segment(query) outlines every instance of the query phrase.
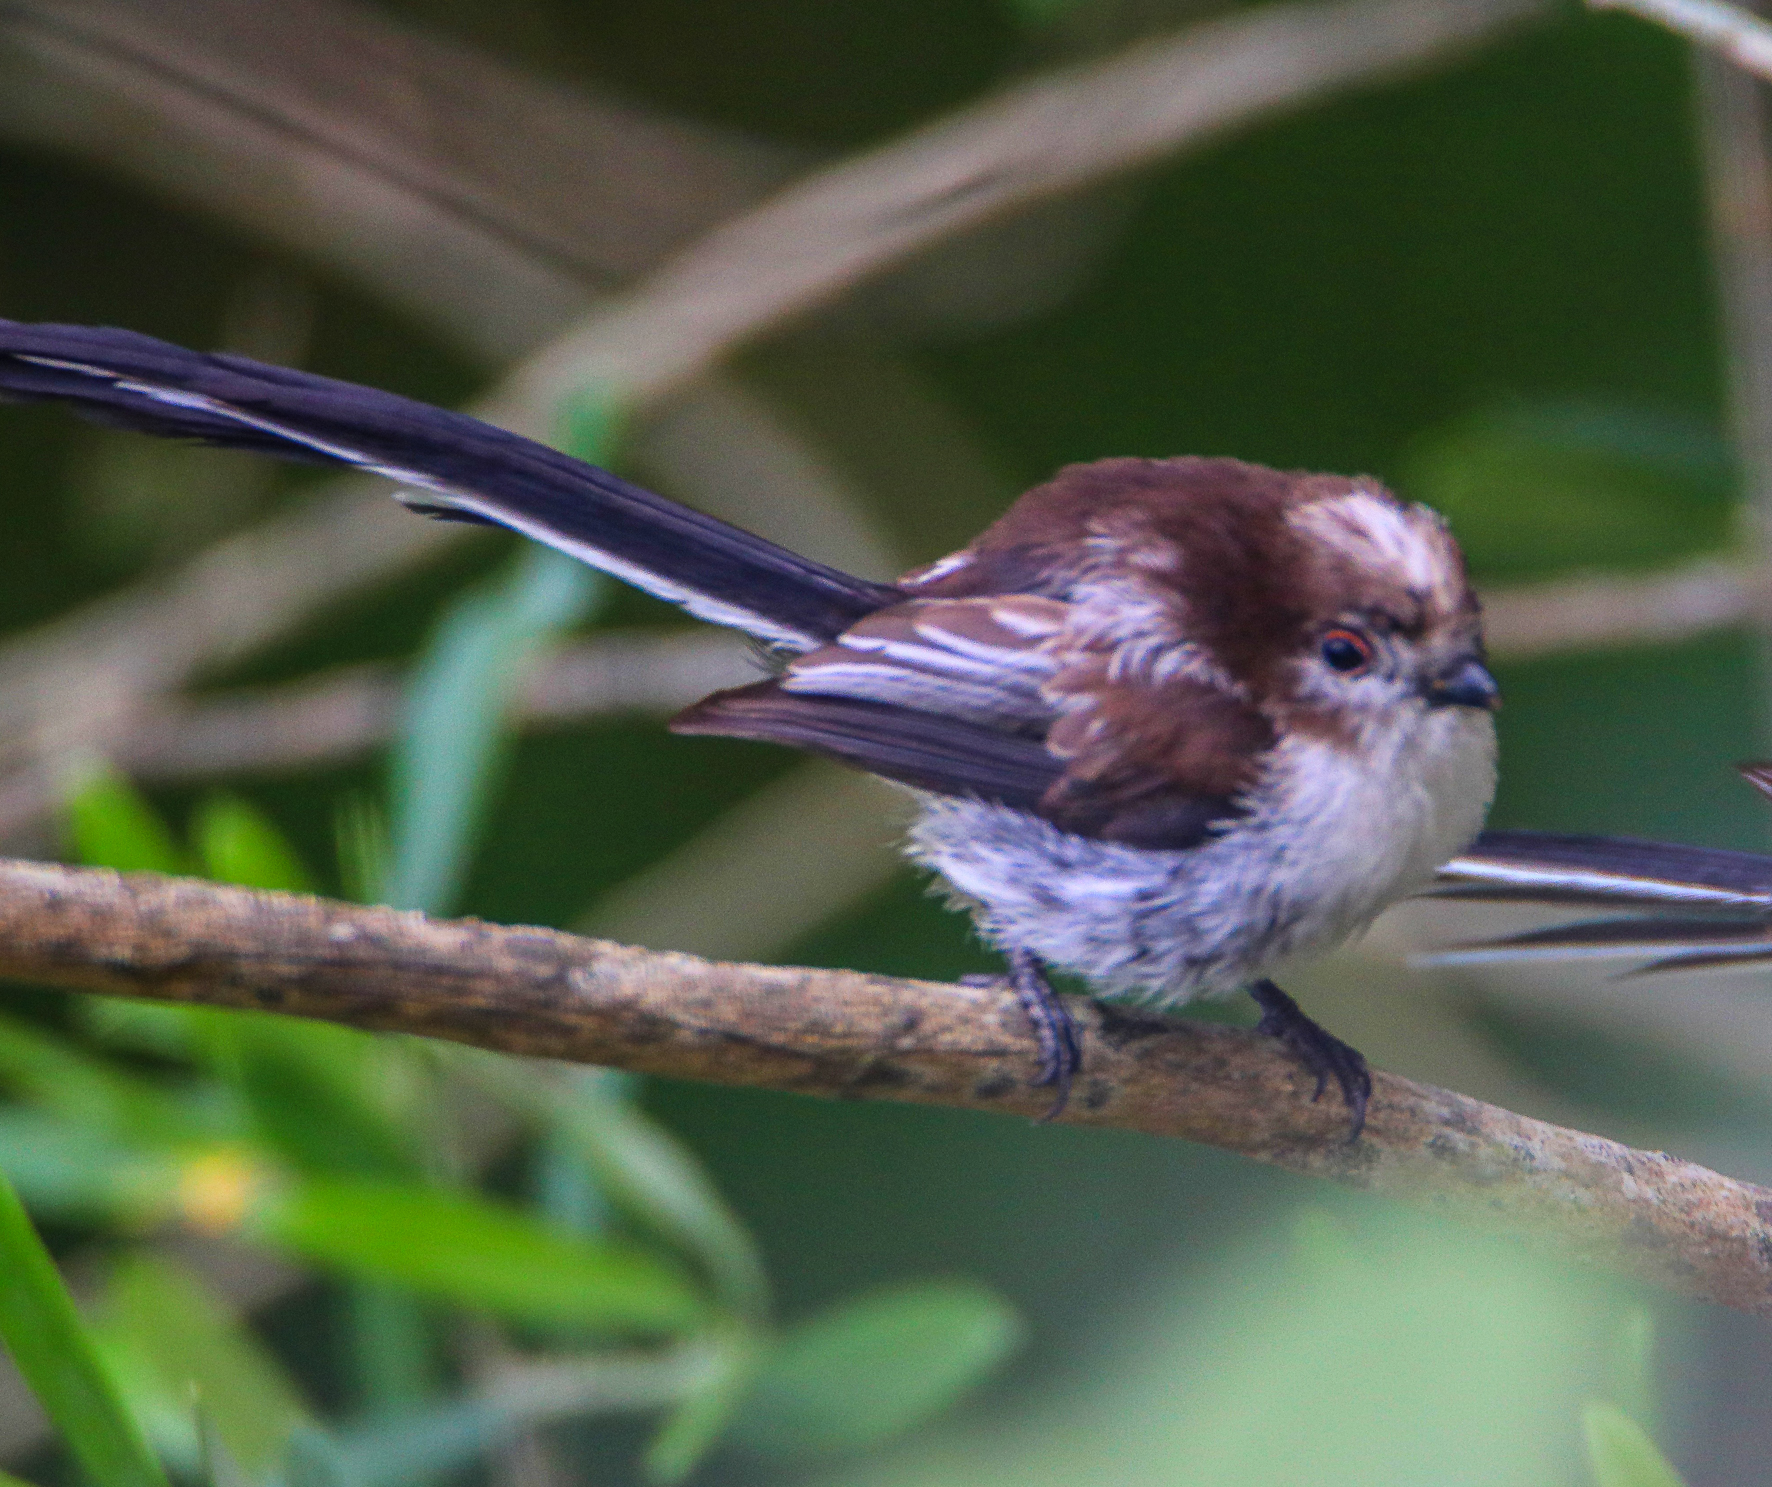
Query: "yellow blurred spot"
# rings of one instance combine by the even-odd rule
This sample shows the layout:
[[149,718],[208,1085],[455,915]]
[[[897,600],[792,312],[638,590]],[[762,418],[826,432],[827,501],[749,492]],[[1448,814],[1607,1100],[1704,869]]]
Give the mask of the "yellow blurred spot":
[[209,1150],[185,1162],[180,1170],[177,1185],[177,1210],[185,1226],[204,1234],[226,1234],[238,1228],[264,1191],[267,1175],[262,1166],[242,1151],[231,1149]]

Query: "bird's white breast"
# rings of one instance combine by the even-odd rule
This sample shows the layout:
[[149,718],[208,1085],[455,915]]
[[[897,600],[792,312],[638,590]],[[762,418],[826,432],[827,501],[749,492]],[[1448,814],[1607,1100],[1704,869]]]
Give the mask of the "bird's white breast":
[[1469,708],[1409,708],[1368,726],[1356,745],[1293,734],[1276,746],[1261,784],[1247,799],[1248,812],[1197,848],[1153,850],[1075,836],[1025,812],[982,801],[928,796],[911,834],[910,852],[945,878],[994,944],[1034,952],[1052,966],[1081,975],[1103,991],[1129,993],[1160,1007],[1238,989],[1290,957],[1328,950],[1366,927],[1386,905],[1417,890],[1479,831],[1494,790],[1494,733],[1490,715]]

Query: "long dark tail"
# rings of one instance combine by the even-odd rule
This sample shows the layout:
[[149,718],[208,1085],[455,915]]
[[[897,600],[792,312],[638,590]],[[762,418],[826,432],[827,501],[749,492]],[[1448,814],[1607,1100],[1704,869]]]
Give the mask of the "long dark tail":
[[895,588],[850,577],[553,450],[474,419],[365,387],[222,354],[206,355],[123,330],[0,321],[0,399],[66,402],[85,417],[158,435],[259,451],[292,460],[350,466],[388,478],[408,489],[401,500],[420,513],[509,527],[683,607],[700,618],[742,629],[773,643],[804,650],[826,642],[859,618],[904,596]]

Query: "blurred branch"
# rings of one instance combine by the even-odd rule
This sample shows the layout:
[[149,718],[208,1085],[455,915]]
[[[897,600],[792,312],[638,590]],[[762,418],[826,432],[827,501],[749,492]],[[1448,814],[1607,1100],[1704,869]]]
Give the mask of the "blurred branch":
[[1742,625],[1772,613],[1772,572],[1747,561],[1705,559],[1645,574],[1592,574],[1483,592],[1485,628],[1490,651],[1498,659],[1523,659],[1595,649],[1674,643],[1710,632]]
[[1127,171],[1276,111],[1442,60],[1548,9],[1540,0],[1344,0],[1340,3],[1278,5],[1204,24],[1098,63],[1045,74],[882,147],[818,171],[716,229],[636,290],[619,300],[518,372],[530,406],[552,406],[588,379],[644,403],[706,369],[726,351],[915,252],[1002,213]]
[[690,840],[598,899],[572,927],[584,934],[647,944],[664,944],[712,958],[743,959],[774,956],[880,890],[903,866],[897,848],[907,799],[901,790],[876,778],[820,760],[806,760],[727,810]]
[[527,350],[589,304],[589,293],[644,271],[672,250],[776,185],[809,160],[807,154],[648,111],[630,102],[534,79],[478,51],[335,0],[306,0],[298,7],[241,4],[236,0],[9,0],[0,7],[0,130],[103,163],[158,191],[326,262],[483,355],[501,360]]
[[[164,781],[321,766],[358,756],[386,743],[394,726],[405,684],[404,671],[393,665],[370,664],[335,669],[279,686],[234,690],[201,698],[156,700],[127,718],[102,748],[110,760],[136,779]],[[538,663],[519,693],[519,717],[531,724],[579,722],[634,713],[654,715],[676,711],[716,689],[754,679],[755,666],[743,641],[724,631],[653,632],[611,632],[556,651]]]
[[1763,552],[1772,536],[1772,146],[1768,140],[1769,122],[1761,84],[1711,54],[1695,53],[1698,120],[1704,157],[1712,257],[1720,305],[1733,441],[1742,470],[1753,535]]
[[[311,767],[359,756],[387,741],[401,694],[402,672],[393,665],[368,664],[328,671],[282,685],[152,701],[121,717],[113,735],[97,744],[120,767],[136,778],[167,781]],[[1513,660],[1602,648],[1671,643],[1751,621],[1772,608],[1772,575],[1742,562],[1706,560],[1640,576],[1599,574],[1489,591],[1484,598],[1490,651],[1499,659]],[[631,714],[668,715],[716,689],[752,679],[756,665],[743,641],[726,631],[607,632],[546,656],[521,690],[518,716],[528,725],[568,724]]]
[[[1029,1085],[1036,1059],[1016,998],[1007,989],[941,985],[847,972],[719,963],[528,928],[507,928],[179,880],[9,861],[0,863],[0,974],[101,993],[283,1012],[365,1028],[438,1037],[502,1051],[830,1097],[892,1099],[1037,1117],[1050,1097]],[[1340,1139],[1346,1116],[1334,1100],[1311,1105],[1303,1070],[1259,1035],[1200,1023],[1161,1022],[1080,1003],[1086,1071],[1064,1119],[1198,1140],[1294,1171],[1425,1204],[1682,1292],[1757,1313],[1772,1312],[1772,1191],[1381,1073],[1365,1135],[1351,1147]]]
[[1627,11],[1664,26],[1715,50],[1733,64],[1766,77],[1772,77],[1772,26],[1745,9],[1715,0],[1587,0],[1590,9]]
[[[491,361],[527,351],[588,307],[592,289],[644,268],[673,245],[775,185],[803,156],[527,78],[472,51],[392,25],[356,7],[321,3],[295,13],[212,0],[13,0],[0,6],[0,130],[79,153],[341,269]],[[430,558],[470,533],[411,520],[388,503],[378,483],[352,478],[328,484],[306,509],[229,538],[187,564],[63,617],[0,648],[0,751],[0,835],[35,819],[55,796],[62,755],[93,746],[147,698],[245,657],[341,598]],[[810,520],[815,555],[878,573],[898,566],[857,514],[852,493],[763,402],[710,379],[656,410],[631,439],[635,463],[706,509],[777,532]],[[551,437],[552,406],[514,415]]]

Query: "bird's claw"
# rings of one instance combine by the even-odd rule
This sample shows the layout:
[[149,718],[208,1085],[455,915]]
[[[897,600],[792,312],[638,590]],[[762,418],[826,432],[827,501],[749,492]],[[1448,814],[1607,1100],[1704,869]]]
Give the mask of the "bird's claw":
[[1066,1107],[1072,1083],[1082,1064],[1081,1050],[1075,1022],[1059,996],[1052,990],[1039,959],[1027,952],[1009,952],[1009,975],[972,974],[961,977],[961,984],[976,986],[1006,985],[1014,991],[1034,1033],[1039,1059],[1039,1073],[1032,1082],[1035,1088],[1054,1088],[1054,1103],[1040,1119],[1042,1123],[1055,1119]]
[[1357,1141],[1363,1129],[1372,1090],[1371,1066],[1360,1052],[1328,1032],[1300,1010],[1296,1002],[1270,981],[1261,981],[1250,989],[1262,1013],[1257,1030],[1280,1041],[1316,1079],[1312,1102],[1320,1100],[1333,1076],[1340,1089],[1351,1118],[1347,1144]]

